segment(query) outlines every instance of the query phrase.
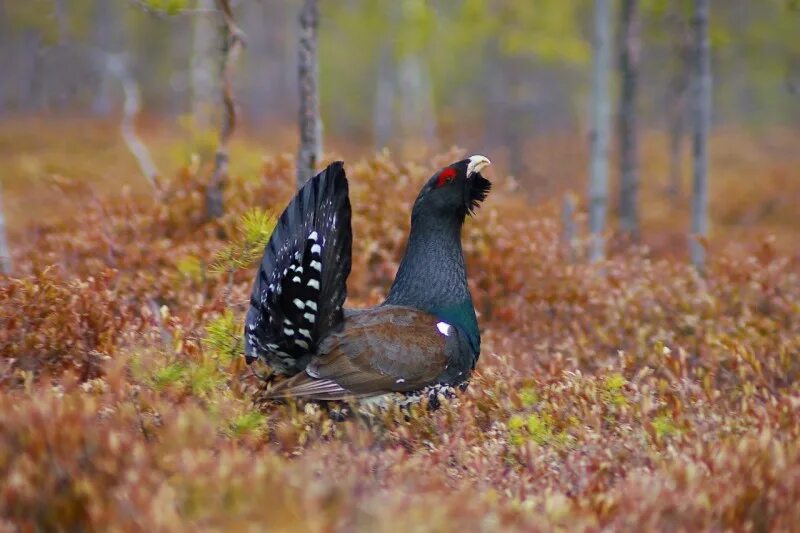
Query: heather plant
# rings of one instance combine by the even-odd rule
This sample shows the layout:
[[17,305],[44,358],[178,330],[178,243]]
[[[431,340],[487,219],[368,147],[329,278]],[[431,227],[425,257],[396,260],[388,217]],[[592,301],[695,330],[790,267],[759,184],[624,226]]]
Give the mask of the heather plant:
[[[226,190],[226,216],[211,223],[202,220],[204,178],[191,167],[166,180],[159,199],[126,191],[92,194],[89,188],[74,186],[67,195],[73,211],[29,227],[14,259],[19,271],[0,283],[0,524],[11,529],[224,529],[253,526],[283,530],[367,530],[724,529],[791,530],[798,524],[800,481],[800,258],[785,253],[767,237],[734,248],[716,245],[704,277],[677,258],[640,248],[613,250],[600,266],[582,261],[583,239],[578,234],[575,258],[564,249],[553,204],[529,205],[512,180],[494,175],[495,192],[464,229],[464,250],[482,330],[482,355],[468,389],[433,412],[421,405],[335,421],[325,406],[296,402],[261,402],[263,368],[249,369],[243,364],[241,330],[256,261],[278,214],[296,189],[291,156],[268,156],[260,178],[232,176]],[[429,169],[457,158],[454,153],[401,163],[384,153],[347,164],[353,207],[353,269],[348,285],[351,306],[374,305],[385,296],[404,248],[410,206]]]

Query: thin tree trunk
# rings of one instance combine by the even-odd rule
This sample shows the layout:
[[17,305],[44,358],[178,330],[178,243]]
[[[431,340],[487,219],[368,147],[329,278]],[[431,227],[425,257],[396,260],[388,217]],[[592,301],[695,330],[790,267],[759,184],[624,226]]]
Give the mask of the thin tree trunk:
[[[113,3],[106,0],[95,0],[94,35],[97,47],[106,54],[112,53],[112,44],[115,34],[118,30],[117,25],[117,14],[113,11],[117,8]],[[95,95],[92,100],[91,110],[94,115],[106,117],[112,112],[111,76],[107,69],[103,68],[99,76],[99,80]]]
[[639,187],[637,112],[637,98],[639,66],[639,37],[638,0],[623,0],[620,12],[620,55],[619,59],[620,79],[620,94],[618,119],[620,159],[620,198],[619,209],[620,229],[635,241],[639,239],[638,193]]
[[0,187],[0,273],[7,275],[10,275],[12,271],[12,260],[10,250],[8,244],[5,217],[2,194],[2,190]]
[[206,12],[214,9],[214,0],[199,0],[197,7],[205,11],[194,15],[192,22],[192,47],[190,65],[191,93],[191,109],[195,129],[206,130],[212,128],[215,103],[215,79],[217,75],[217,59],[219,51],[217,44],[217,21],[215,16]]
[[318,11],[318,0],[305,0],[299,18],[300,33],[299,44],[298,78],[299,98],[299,118],[300,140],[297,159],[297,170],[296,179],[298,188],[302,186],[314,173],[320,158],[321,134],[321,124],[319,111],[317,45]]
[[385,42],[380,49],[375,100],[373,113],[374,129],[374,140],[376,149],[381,150],[389,145],[393,134],[394,121],[395,80],[391,49]]
[[610,123],[609,81],[610,59],[610,0],[594,0],[594,25],[595,34],[593,68],[590,139],[591,149],[589,196],[589,222],[591,237],[589,256],[591,262],[601,261],[604,256],[604,236],[608,189],[608,155]]
[[685,22],[680,4],[676,2],[671,5],[671,10],[668,16],[668,24],[672,44],[671,51],[675,64],[667,92],[667,104],[669,147],[669,180],[667,186],[668,194],[675,203],[681,194],[683,180],[682,161],[684,138],[686,134],[688,114],[687,105],[691,68],[692,50],[691,39],[687,34]]
[[703,242],[707,236],[709,223],[708,206],[709,142],[709,135],[711,123],[711,91],[712,81],[710,51],[708,31],[709,19],[709,0],[694,0],[695,11],[693,23],[696,49],[695,53],[693,93],[693,190],[692,213],[692,236],[690,240],[690,252],[692,264],[699,270],[704,270],[706,250]]
[[229,158],[228,145],[236,127],[238,115],[236,102],[234,97],[232,84],[233,68],[245,43],[244,34],[234,21],[230,4],[230,0],[217,0],[217,5],[222,15],[224,24],[223,28],[225,36],[221,75],[222,98],[223,104],[223,115],[219,141],[215,157],[215,166],[206,193],[206,215],[209,220],[221,217],[224,213],[224,201],[223,196],[224,186],[228,176]]
[[[8,74],[16,71],[12,65],[11,58],[12,52],[10,39],[8,39],[9,29],[6,0],[0,0],[0,68]],[[0,117],[5,113],[7,102],[10,96],[10,89],[7,75],[0,79]]]
[[499,36],[493,36],[487,44],[487,59],[486,64],[487,74],[484,79],[486,85],[483,95],[485,99],[484,108],[486,112],[484,119],[485,126],[484,133],[484,145],[490,150],[497,150],[505,144],[501,141],[506,133],[506,119],[508,99],[508,82],[505,75],[505,59],[500,50]]
[[69,24],[67,8],[65,0],[54,0],[54,16],[56,20],[58,35],[58,44],[61,45],[65,44],[69,38]]
[[437,139],[437,125],[434,111],[433,92],[427,64],[419,52],[411,52],[401,59],[400,70],[401,122],[404,140],[415,139],[422,139],[427,147],[434,147]]
[[574,261],[576,255],[575,250],[576,228],[575,216],[576,208],[576,204],[574,196],[570,193],[564,196],[562,204],[562,242],[568,258],[570,261]]
[[30,53],[30,59],[27,66],[25,74],[19,79],[22,81],[21,88],[21,98],[24,103],[25,110],[29,112],[35,112],[40,110],[45,105],[44,78],[44,54],[41,33],[37,30],[28,30],[23,37],[23,44],[22,49]]
[[681,193],[683,177],[682,168],[682,162],[683,144],[685,133],[685,111],[682,104],[675,104],[680,106],[680,109],[669,109],[669,181],[667,189],[668,194],[673,200],[673,202],[677,201]]

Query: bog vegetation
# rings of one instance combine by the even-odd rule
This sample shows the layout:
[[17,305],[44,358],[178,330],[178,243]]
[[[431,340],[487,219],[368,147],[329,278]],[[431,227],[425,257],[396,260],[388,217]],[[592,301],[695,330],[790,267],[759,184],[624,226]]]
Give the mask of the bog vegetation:
[[[798,166],[748,144],[735,143],[735,156],[717,158],[716,175],[725,175],[729,194],[716,194],[712,210],[718,223],[705,276],[700,276],[658,231],[681,217],[655,189],[646,189],[643,218],[654,248],[617,246],[603,263],[588,265],[580,233],[572,251],[561,241],[556,198],[529,205],[513,180],[494,175],[494,192],[465,230],[465,251],[484,341],[478,370],[466,392],[429,414],[423,406],[334,423],[319,406],[259,402],[259,380],[243,363],[240,333],[255,262],[277,215],[295,191],[294,154],[265,156],[261,170],[232,176],[226,188],[226,215],[216,222],[202,222],[208,168],[191,165],[163,179],[157,196],[121,188],[103,193],[80,177],[50,177],[61,198],[59,212],[43,214],[12,230],[15,273],[0,283],[0,527],[31,529],[111,528],[165,530],[251,526],[289,530],[483,530],[591,529],[793,529],[800,520],[800,272],[796,230],[784,199],[797,194]],[[354,213],[353,272],[348,283],[351,307],[379,303],[393,278],[407,233],[409,208],[422,181],[461,152],[401,161],[386,153],[347,162]],[[29,184],[12,184],[8,209],[22,212],[22,198],[36,212]],[[726,226],[725,213],[758,212],[744,231]],[[754,159],[760,175],[742,171]]]

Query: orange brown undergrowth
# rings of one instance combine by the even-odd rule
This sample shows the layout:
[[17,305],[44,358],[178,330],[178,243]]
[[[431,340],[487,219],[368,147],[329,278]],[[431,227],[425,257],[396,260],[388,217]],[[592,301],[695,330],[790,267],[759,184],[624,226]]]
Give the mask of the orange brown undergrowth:
[[[676,260],[657,257],[640,248],[623,250],[596,266],[571,258],[559,241],[559,228],[550,208],[527,205],[509,180],[495,179],[495,190],[464,232],[464,246],[484,340],[478,371],[465,393],[436,412],[391,410],[376,417],[333,423],[320,407],[290,404],[253,407],[256,380],[243,364],[238,336],[254,269],[214,267],[217,252],[238,239],[241,216],[256,206],[279,211],[294,191],[291,156],[267,157],[260,178],[232,178],[227,191],[228,214],[215,225],[202,223],[203,176],[189,169],[167,182],[160,198],[126,192],[96,195],[81,185],[63,182],[65,201],[75,205],[69,216],[32,225],[15,251],[16,274],[0,283],[0,526],[27,529],[188,529],[251,526],[289,530],[403,530],[698,529],[793,529],[800,519],[800,263],[776,250],[769,240],[713,254],[705,277]],[[430,169],[456,158],[451,154],[399,166],[386,154],[348,165],[354,209],[354,264],[349,286],[352,306],[379,303],[395,272],[407,232],[409,207]]]

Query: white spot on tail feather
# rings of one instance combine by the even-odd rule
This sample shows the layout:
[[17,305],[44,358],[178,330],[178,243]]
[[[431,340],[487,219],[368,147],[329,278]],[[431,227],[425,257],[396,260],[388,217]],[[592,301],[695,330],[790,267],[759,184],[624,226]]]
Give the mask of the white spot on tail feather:
[[309,330],[307,329],[300,328],[299,330],[298,328],[298,333],[309,339],[312,339],[311,335]]
[[314,244],[311,248],[311,253],[314,254],[320,254],[321,252],[321,246],[318,244]]
[[315,231],[313,231],[309,236],[308,238],[313,241],[316,241],[318,237],[318,233]]
[[298,298],[294,298],[293,302],[298,309],[303,310],[305,307],[305,305],[303,301]]
[[309,281],[307,283],[308,286],[313,288],[317,290],[319,290],[320,286],[319,281],[315,279],[309,279]]
[[312,260],[310,264],[311,268],[312,268],[318,271],[321,271],[321,264],[319,261],[313,260]]
[[296,276],[292,278],[292,282],[296,283],[300,283],[301,282],[301,278],[297,276]]
[[300,339],[295,339],[294,342],[297,345],[307,350],[309,347],[308,343]]
[[317,306],[315,302],[311,300],[307,300],[305,303],[306,307],[314,311],[317,311]]
[[315,322],[315,317],[313,314],[309,313],[304,313],[304,317],[309,323],[314,324]]

